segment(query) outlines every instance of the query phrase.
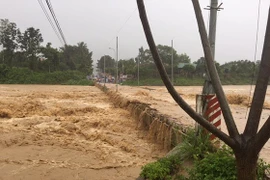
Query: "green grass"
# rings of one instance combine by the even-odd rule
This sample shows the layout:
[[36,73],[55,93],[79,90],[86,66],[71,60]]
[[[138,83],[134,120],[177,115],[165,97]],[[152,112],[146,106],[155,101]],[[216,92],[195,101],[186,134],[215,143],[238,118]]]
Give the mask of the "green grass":
[[30,70],[27,68],[21,68],[13,67],[11,68],[4,65],[0,65],[0,83],[3,84],[56,84],[77,85],[93,85],[95,84],[91,81],[87,80],[85,75],[81,72],[77,71],[57,71],[49,73],[47,72],[34,72]]
[[[204,79],[195,77],[197,78],[178,78],[174,79],[174,85],[177,86],[198,86],[203,84],[204,83]],[[159,78],[151,78],[147,79],[140,79],[139,84],[141,86],[164,86],[164,85],[163,81]],[[138,80],[132,79],[134,80],[128,80],[124,82],[123,81],[123,85],[136,86],[138,85]]]

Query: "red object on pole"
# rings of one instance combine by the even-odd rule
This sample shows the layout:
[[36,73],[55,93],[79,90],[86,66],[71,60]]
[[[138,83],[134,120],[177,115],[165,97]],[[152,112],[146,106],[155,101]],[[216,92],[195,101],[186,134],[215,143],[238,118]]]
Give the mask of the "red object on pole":
[[[205,106],[206,104],[205,110],[203,116],[212,124],[219,129],[221,129],[221,110],[220,105],[216,96],[214,95],[204,95],[204,97],[206,102]],[[212,139],[213,141],[216,137],[212,134],[210,136],[211,141]]]

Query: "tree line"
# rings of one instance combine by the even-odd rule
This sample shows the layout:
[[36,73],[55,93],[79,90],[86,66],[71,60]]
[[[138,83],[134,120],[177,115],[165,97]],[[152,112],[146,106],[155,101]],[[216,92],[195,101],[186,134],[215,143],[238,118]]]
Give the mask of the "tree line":
[[21,31],[14,22],[11,22],[7,19],[0,19],[0,44],[3,48],[0,54],[0,62],[1,66],[27,68],[34,72],[49,72],[60,71],[77,70],[82,72],[88,75],[92,73],[93,70],[92,65],[93,61],[92,58],[92,54],[87,47],[87,44],[83,42],[80,42],[75,45],[65,45],[59,49],[53,48],[51,43],[49,42],[44,46],[41,45],[44,41],[40,30],[33,27],[28,27],[25,31]]
[[[7,19],[0,19],[0,45],[2,45],[2,49],[0,52],[0,69],[2,77],[6,76],[7,68],[25,68],[33,72],[38,72],[49,73],[61,71],[63,72],[70,71],[78,71],[86,76],[93,74],[93,60],[92,58],[93,52],[89,50],[86,43],[80,42],[75,45],[65,45],[59,48],[54,48],[49,41],[44,47],[42,44],[44,40],[39,29],[32,27],[27,28],[25,31],[21,31],[14,22],[11,22]],[[120,59],[117,63],[115,59],[108,55],[100,57],[97,61],[97,66],[98,72],[116,76],[116,63],[118,65],[118,75],[122,74],[129,75],[135,79],[137,78],[139,68],[139,75],[141,79],[158,78],[160,77],[156,67],[150,50],[140,47],[136,57],[128,59]],[[189,79],[196,77],[202,78],[205,74],[205,58],[201,57],[197,60],[191,63],[191,58],[185,53],[180,54],[169,46],[165,45],[157,45],[157,49],[159,53],[167,73],[171,74],[172,70],[175,78],[182,77]],[[222,65],[216,62],[216,67],[220,76],[222,81],[226,84],[245,84],[250,83],[252,78],[257,75],[260,61],[254,62],[247,60],[239,60],[237,61],[229,62]],[[172,63],[172,54],[173,56],[173,66]],[[105,70],[104,67],[104,61],[105,63]]]
[[[157,50],[160,56],[165,69],[170,76],[172,71],[175,78],[183,77],[188,79],[199,78],[203,78],[206,74],[206,66],[204,57],[200,57],[198,60],[191,62],[191,58],[185,53],[178,54],[176,50],[169,46],[157,44]],[[257,77],[260,60],[257,60],[256,62],[248,60],[235,60],[237,61],[228,62],[221,65],[217,62],[215,62],[216,67],[221,79],[224,84],[250,84],[253,78]],[[118,75],[123,74],[127,74],[136,79],[139,74],[141,79],[160,78],[160,76],[156,67],[150,50],[141,47],[138,49],[138,53],[135,58],[125,59],[120,59],[118,62]],[[115,76],[116,74],[116,60],[108,55],[104,55],[98,59],[97,64],[98,72],[103,73],[109,74]],[[172,61],[172,53],[173,55],[173,64]],[[139,67],[139,73],[137,72]]]

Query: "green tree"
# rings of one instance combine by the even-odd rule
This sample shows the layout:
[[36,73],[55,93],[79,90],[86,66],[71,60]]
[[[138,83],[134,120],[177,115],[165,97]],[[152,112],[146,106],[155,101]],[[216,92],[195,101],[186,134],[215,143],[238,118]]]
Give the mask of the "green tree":
[[178,60],[175,62],[180,63],[190,63],[191,61],[190,57],[185,53],[184,54],[180,54],[179,57],[178,56],[176,60]]
[[74,60],[75,62],[74,55],[76,51],[76,46],[69,45],[65,45],[65,46],[60,48],[60,68],[63,70],[76,70],[76,66]]
[[[201,77],[205,74],[206,74],[206,62],[204,57],[201,57],[196,61],[192,63],[196,64],[196,73],[195,71],[196,75],[197,75]],[[220,65],[219,63],[215,61],[215,65],[218,72],[220,73],[221,71]]]
[[104,60],[105,62],[105,73],[115,76],[116,74],[116,62],[111,56],[107,55],[103,56],[97,61],[97,68],[98,68],[100,72],[104,73]]
[[[160,45],[160,44],[156,46],[156,47],[160,57],[167,72],[171,72],[171,68],[172,62],[171,63],[172,57],[172,53],[174,58],[173,67],[175,74],[177,71],[177,67],[179,63],[190,63],[191,61],[190,57],[185,53],[179,55],[175,49],[173,49],[169,46],[165,45]],[[137,57],[136,58],[136,64],[138,64],[138,59],[140,62],[140,75],[142,78],[147,77],[145,78],[152,77],[159,77],[158,72],[155,66],[153,58],[150,50],[149,49],[145,49],[142,47],[140,48],[139,49],[139,53]]]
[[[172,48],[170,46],[164,45],[159,45],[158,44],[157,49],[159,53],[163,63],[165,66],[165,67],[167,66],[171,66]],[[175,63],[178,63],[176,62],[177,60],[177,56],[178,56],[176,51],[173,48],[173,54],[175,59]]]
[[51,43],[47,43],[46,47],[41,47],[41,49],[40,51],[42,55],[39,68],[40,69],[50,72],[52,72],[58,70],[59,66],[59,51],[56,49],[52,47],[51,48]]
[[82,42],[79,42],[77,45],[77,53],[75,61],[76,66],[78,70],[83,72],[89,75],[92,74],[93,69],[92,66],[93,61],[92,58],[92,52],[89,52],[89,50],[86,43]]
[[145,49],[142,47],[140,47],[139,50],[138,56],[136,58],[136,64],[138,59],[139,60],[141,64],[154,64],[151,53],[149,50],[150,49]]
[[202,77],[206,72],[206,68],[205,59],[204,57],[201,57],[196,61],[193,63],[196,64],[196,73],[197,75]]
[[137,71],[137,67],[136,69],[137,63],[136,65],[135,59],[131,58],[132,59],[124,60],[123,65],[124,63],[124,74],[135,75]]
[[120,74],[126,74],[133,75],[137,72],[136,67],[137,65],[134,59],[132,58],[127,60],[125,59],[123,59],[119,60],[118,65],[118,67]]
[[32,27],[28,28],[27,28],[24,33],[19,35],[19,40],[21,50],[23,51],[27,62],[28,62],[29,68],[32,70],[37,70],[38,60],[38,54],[40,51],[40,46],[43,41],[42,34],[41,34],[39,29],[36,29]]
[[194,73],[195,73],[195,69],[196,69],[194,65],[190,64],[188,64],[184,66],[182,70],[183,70],[187,78],[188,77],[193,77]]
[[158,73],[156,68],[152,57],[151,52],[149,49],[144,49],[142,46],[140,49],[139,47],[139,52],[137,57],[135,58],[136,64],[136,70],[138,67],[138,60],[139,62],[140,78],[142,79],[152,77],[158,77]]
[[14,55],[15,50],[18,48],[18,44],[17,40],[18,40],[19,29],[17,29],[17,25],[15,23],[11,22],[7,19],[0,19],[0,45],[4,46],[3,47],[2,59],[2,63],[6,64],[10,66],[12,65],[12,63]]
[[65,65],[68,69],[73,70],[78,70],[83,72],[88,75],[92,73],[93,69],[92,68],[93,59],[92,61],[92,52],[90,52],[88,48],[86,43],[82,42],[80,42],[76,45],[65,45],[65,46],[61,48],[61,65],[59,66],[64,67]]
[[229,74],[232,76],[248,77],[252,77],[256,69],[258,69],[258,63],[247,60],[237,60],[239,61],[234,61],[227,63],[224,64],[220,67],[222,71],[226,71],[224,70],[227,69]]

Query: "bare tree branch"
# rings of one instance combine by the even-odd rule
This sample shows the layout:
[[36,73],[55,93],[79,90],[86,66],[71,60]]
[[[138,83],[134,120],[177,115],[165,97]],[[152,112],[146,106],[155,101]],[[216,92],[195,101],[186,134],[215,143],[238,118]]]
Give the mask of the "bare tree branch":
[[231,112],[224,92],[217,72],[213,58],[208,40],[203,18],[198,0],[192,0],[196,16],[200,34],[201,38],[201,40],[204,52],[207,66],[211,79],[213,86],[219,101],[223,114],[230,136],[234,138],[239,140],[240,136]]
[[244,134],[245,138],[249,138],[253,137],[257,133],[261,115],[266,93],[270,75],[270,10],[268,14],[268,19],[265,36],[263,51],[262,56],[259,73],[253,98],[249,115],[247,123],[245,129]]
[[175,89],[170,81],[159,55],[154,41],[148,21],[144,4],[143,0],[137,0],[138,7],[140,16],[143,26],[147,41],[151,51],[154,60],[161,77],[166,87],[173,98],[182,109],[193,119],[209,131],[215,135],[231,147],[235,147],[236,146],[236,142],[226,134],[218,129],[214,126],[211,124],[199,114],[194,111],[179,95]]
[[255,137],[255,144],[256,145],[252,146],[256,148],[256,152],[258,153],[260,152],[262,148],[269,139],[270,137],[270,115],[267,120],[264,124],[263,126]]

